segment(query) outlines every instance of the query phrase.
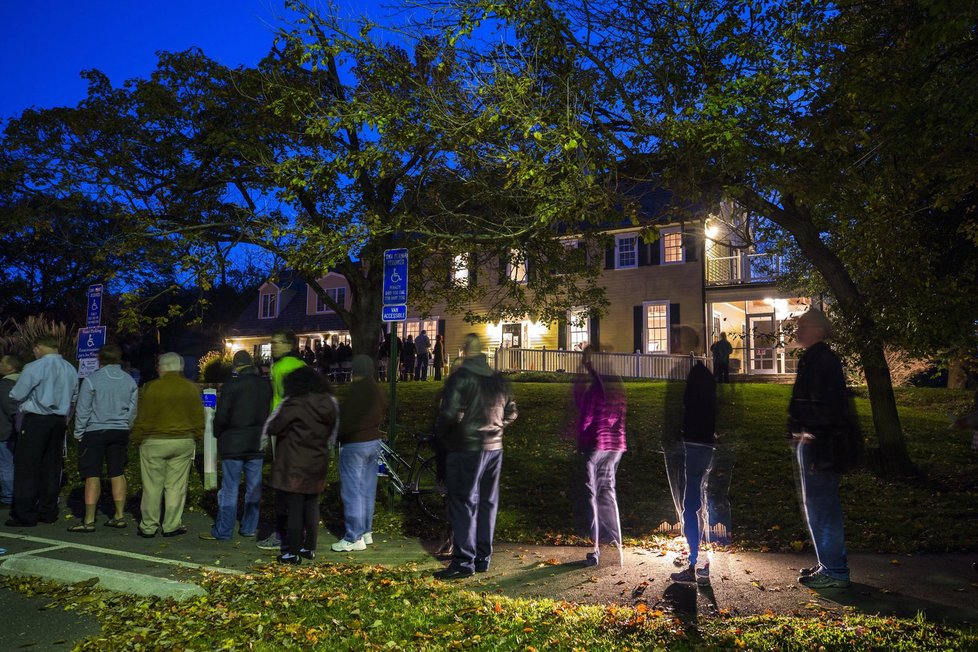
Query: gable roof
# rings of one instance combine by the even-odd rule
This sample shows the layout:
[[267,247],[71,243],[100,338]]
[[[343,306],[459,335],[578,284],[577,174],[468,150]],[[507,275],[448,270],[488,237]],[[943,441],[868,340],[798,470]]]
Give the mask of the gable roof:
[[279,287],[278,317],[274,318],[259,319],[260,292],[256,292],[253,299],[235,322],[230,325],[231,335],[239,337],[246,336],[266,336],[278,329],[287,328],[299,333],[334,331],[345,331],[349,328],[336,313],[306,315],[307,284],[294,270],[283,270],[271,276],[267,282]]

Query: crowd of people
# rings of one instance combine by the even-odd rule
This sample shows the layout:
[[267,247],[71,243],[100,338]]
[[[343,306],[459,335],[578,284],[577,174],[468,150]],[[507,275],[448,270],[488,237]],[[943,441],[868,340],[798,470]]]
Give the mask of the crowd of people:
[[[99,351],[99,369],[79,382],[77,370],[59,355],[56,340],[42,335],[33,345],[34,361],[27,364],[15,354],[0,357],[0,501],[11,506],[7,527],[29,527],[58,520],[64,444],[69,423],[78,445],[78,470],[84,482],[84,516],[70,532],[95,532],[103,469],[108,477],[115,512],[102,525],[125,529],[126,469],[130,445],[138,446],[142,493],[137,535],[148,538],[186,535],[182,517],[197,446],[205,433],[205,412],[199,388],[183,376],[183,358],[174,352],[158,356],[157,377],[140,389],[121,365],[122,349],[109,343]],[[295,332],[280,329],[272,335],[270,380],[260,375],[249,352],[239,351],[233,355],[233,378],[223,386],[212,423],[222,467],[216,519],[201,540],[232,540],[236,523],[240,537],[257,536],[265,458],[272,457],[266,485],[275,490],[275,529],[258,547],[277,551],[280,563],[296,564],[316,558],[320,499],[336,445],[344,519],[343,534],[329,548],[337,552],[355,552],[372,545],[378,458],[387,406],[374,357],[350,356],[350,389],[339,402],[328,378],[299,348]],[[510,383],[489,365],[477,335],[466,336],[462,355],[444,384],[434,428],[439,474],[446,487],[452,561],[435,575],[442,579],[459,579],[490,569],[506,428],[519,416]],[[816,565],[802,570],[799,581],[810,588],[843,588],[850,585],[838,479],[860,459],[862,442],[839,358],[825,342],[831,326],[824,314],[812,309],[799,318],[796,339],[803,349],[788,411],[788,431],[800,488],[800,501],[816,556]],[[621,381],[586,349],[572,391],[573,413],[566,434],[577,446],[574,487],[577,532],[591,544],[581,564],[598,566],[603,544],[616,545],[621,555],[622,533],[616,493],[616,473],[626,449],[626,400]],[[664,449],[674,504],[688,548],[687,567],[671,576],[675,582],[709,583],[709,559],[700,561],[701,543],[729,543],[729,507],[720,506],[710,486],[717,448],[717,383],[728,380],[694,361],[684,387],[681,441]],[[443,340],[439,334],[433,347],[423,331],[392,350],[417,379],[425,380],[431,356],[438,379],[444,359]],[[244,480],[243,511],[238,515],[239,491]],[[713,355],[730,356],[721,345]],[[392,351],[389,339],[379,352]]]

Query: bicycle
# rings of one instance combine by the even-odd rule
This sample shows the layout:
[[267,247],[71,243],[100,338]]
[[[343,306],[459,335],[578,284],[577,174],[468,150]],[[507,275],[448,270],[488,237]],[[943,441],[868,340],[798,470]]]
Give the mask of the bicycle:
[[438,481],[436,469],[436,456],[423,457],[422,450],[431,446],[433,435],[418,432],[414,435],[416,442],[414,453],[409,462],[406,458],[397,453],[386,439],[381,440],[379,453],[378,476],[388,477],[388,491],[397,493],[416,501],[422,512],[430,519],[436,521],[444,521],[446,516],[446,495],[444,484]]

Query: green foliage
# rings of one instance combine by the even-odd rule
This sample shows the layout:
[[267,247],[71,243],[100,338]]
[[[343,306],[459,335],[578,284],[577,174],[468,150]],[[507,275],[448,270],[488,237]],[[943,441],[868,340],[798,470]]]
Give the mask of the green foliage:
[[198,365],[200,382],[209,383],[223,383],[230,379],[232,372],[232,357],[229,351],[226,350],[222,351],[210,351],[200,358]]
[[77,341],[75,333],[64,323],[50,320],[42,316],[28,316],[22,320],[10,319],[0,323],[0,353],[17,353],[24,359],[25,363],[31,361],[33,357],[31,350],[36,339],[43,335],[53,335],[58,341],[58,350],[65,359],[74,364],[75,358]]

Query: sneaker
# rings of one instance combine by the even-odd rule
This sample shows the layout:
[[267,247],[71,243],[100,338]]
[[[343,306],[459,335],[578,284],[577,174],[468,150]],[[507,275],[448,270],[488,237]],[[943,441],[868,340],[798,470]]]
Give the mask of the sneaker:
[[331,549],[336,552],[341,552],[362,551],[366,549],[366,544],[364,541],[363,536],[353,543],[345,540],[346,539],[341,539],[331,545]]
[[302,562],[299,556],[286,553],[277,556],[276,559],[279,563],[294,565],[298,565]]
[[265,539],[257,542],[256,546],[260,549],[265,550],[280,550],[282,546],[281,540],[279,538],[277,533],[274,533]]
[[670,577],[673,582],[688,583],[696,582],[696,576],[695,569],[691,566],[680,572],[670,574]]
[[373,542],[372,532],[366,532],[368,533],[364,533],[362,538],[366,546],[367,545],[373,545],[374,541]]
[[706,586],[710,585],[710,571],[708,563],[702,568],[696,569],[695,576],[696,574],[696,583],[701,586]]
[[599,565],[599,557],[594,553],[588,553],[582,563],[584,567],[593,567]]
[[813,575],[819,571],[820,567],[817,563],[815,566],[804,568],[799,569],[799,577],[807,577]]
[[315,550],[311,550],[303,548],[299,550],[298,555],[303,558],[309,560],[314,560],[316,556]]
[[843,588],[849,588],[851,585],[850,580],[834,578],[821,571],[811,575],[799,578],[799,582],[805,586],[812,589]]

